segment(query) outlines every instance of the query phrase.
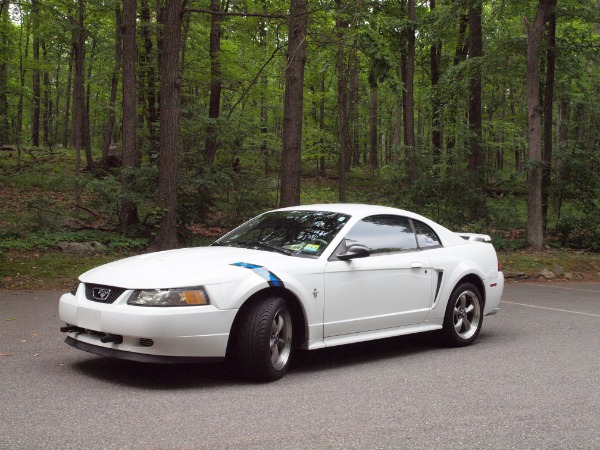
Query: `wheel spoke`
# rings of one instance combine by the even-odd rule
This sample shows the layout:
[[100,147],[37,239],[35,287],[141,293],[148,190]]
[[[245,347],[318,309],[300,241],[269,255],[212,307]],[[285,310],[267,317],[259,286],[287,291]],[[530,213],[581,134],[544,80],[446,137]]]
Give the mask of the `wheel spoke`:
[[460,333],[461,330],[463,325],[463,321],[462,317],[457,321],[456,321],[454,326],[457,333]]
[[470,304],[466,309],[465,313],[470,314],[475,308],[476,307],[472,304]]
[[460,307],[461,309],[465,309],[466,307],[466,294],[463,293],[460,297],[459,299],[460,303]]
[[273,321],[272,328],[272,334],[279,334],[281,331],[284,325],[284,320],[281,315],[278,312]]
[[465,332],[467,332],[472,329],[471,328],[472,326],[468,318],[466,316],[463,320],[463,321]]
[[280,354],[279,347],[277,344],[277,342],[275,342],[275,344],[271,349],[272,353],[271,357],[271,361],[274,367],[275,366],[276,366],[278,362],[279,356]]

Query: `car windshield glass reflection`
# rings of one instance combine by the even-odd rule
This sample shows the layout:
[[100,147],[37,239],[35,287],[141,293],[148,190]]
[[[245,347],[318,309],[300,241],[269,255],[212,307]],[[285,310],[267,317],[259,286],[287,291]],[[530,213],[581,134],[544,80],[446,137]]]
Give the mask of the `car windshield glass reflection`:
[[229,233],[217,241],[212,245],[221,245],[272,251],[290,255],[307,256],[320,256],[345,224],[350,216],[338,213],[319,211],[280,211],[263,214]]

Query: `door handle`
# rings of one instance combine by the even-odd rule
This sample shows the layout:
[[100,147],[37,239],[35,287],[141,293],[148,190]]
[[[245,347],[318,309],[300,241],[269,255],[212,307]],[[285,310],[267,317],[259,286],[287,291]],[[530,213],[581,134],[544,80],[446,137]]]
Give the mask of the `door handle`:
[[422,262],[412,262],[411,264],[411,268],[415,269],[419,269],[423,267],[423,266]]

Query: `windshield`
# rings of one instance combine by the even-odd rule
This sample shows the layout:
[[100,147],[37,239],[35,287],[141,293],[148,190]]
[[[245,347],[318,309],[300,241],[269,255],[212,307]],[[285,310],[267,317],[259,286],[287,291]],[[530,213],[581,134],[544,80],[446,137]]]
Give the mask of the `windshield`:
[[221,245],[256,249],[279,252],[290,255],[319,257],[351,216],[343,214],[321,211],[290,210],[265,213],[249,221],[216,241],[213,245]]

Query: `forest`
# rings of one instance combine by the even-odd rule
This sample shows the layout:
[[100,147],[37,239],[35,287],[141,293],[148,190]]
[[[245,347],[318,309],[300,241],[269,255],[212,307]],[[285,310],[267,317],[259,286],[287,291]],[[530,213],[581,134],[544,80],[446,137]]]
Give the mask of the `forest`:
[[418,212],[452,229],[490,233],[501,248],[541,248],[552,245],[600,252],[600,0],[122,0],[0,0],[0,233],[1,251],[56,239],[77,240],[101,231],[115,244],[165,249],[194,244],[194,235],[232,227],[265,209],[309,203],[352,202],[384,204]]

